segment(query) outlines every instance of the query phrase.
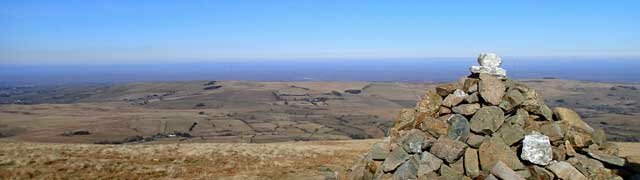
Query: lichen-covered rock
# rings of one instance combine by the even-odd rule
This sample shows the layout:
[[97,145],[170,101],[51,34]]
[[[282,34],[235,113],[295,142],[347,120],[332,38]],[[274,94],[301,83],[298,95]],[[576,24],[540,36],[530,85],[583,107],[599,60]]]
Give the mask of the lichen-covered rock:
[[491,134],[500,128],[505,119],[503,111],[499,107],[493,106],[485,106],[478,110],[475,114],[470,120],[471,130],[477,133],[487,134]]
[[386,143],[382,142],[378,142],[373,145],[370,151],[371,156],[373,160],[384,160],[389,153],[389,145]]
[[480,99],[478,92],[475,92],[469,95],[465,98],[465,102],[470,104],[474,103],[478,103]]
[[558,122],[546,122],[540,126],[540,129],[541,133],[547,136],[548,136],[551,141],[555,141],[562,140],[564,137],[564,133]]
[[435,88],[437,94],[443,97],[449,96],[448,95],[453,93],[459,87],[455,84],[451,83],[452,84],[446,84],[440,85]]
[[399,139],[399,141],[406,152],[411,153],[421,153],[422,151],[423,144],[425,140],[425,136],[423,132],[417,129],[413,129],[411,130],[410,130]]
[[465,174],[471,178],[475,178],[479,176],[480,172],[478,154],[477,150],[471,148],[467,148],[464,155],[464,164]]
[[387,156],[382,165],[383,167],[383,171],[385,172],[389,172],[394,170],[410,157],[410,156],[402,147],[398,146],[396,146],[396,147],[392,149],[389,155]]
[[465,180],[469,179],[469,180],[471,179],[465,176],[464,176],[463,172],[459,172],[444,164],[442,164],[440,170],[441,178],[444,180]]
[[622,167],[625,165],[625,159],[612,155],[607,154],[597,150],[587,149],[585,150],[590,157],[591,157],[611,165]]
[[467,139],[466,142],[468,145],[474,148],[478,148],[484,141],[487,137],[479,135],[478,135],[471,133]]
[[416,111],[413,109],[406,108],[400,110],[396,117],[395,123],[393,128],[396,130],[401,130],[408,129],[413,127],[415,122]]
[[479,79],[475,78],[465,78],[463,85],[463,90],[469,94],[470,94],[474,93],[478,91],[478,87]]
[[569,163],[564,161],[559,161],[561,162],[553,162],[549,165],[546,167],[550,170],[559,178],[561,179],[572,180],[587,180],[587,178],[582,174],[574,167]]
[[531,177],[532,179],[541,180],[553,180],[555,177],[555,175],[551,172],[542,167],[536,166],[531,166]]
[[425,114],[427,116],[433,116],[437,115],[438,112],[443,100],[441,96],[436,93],[435,90],[428,90],[419,102],[417,103],[416,108],[417,112]]
[[468,146],[464,143],[459,141],[453,140],[446,138],[440,137],[433,145],[430,150],[431,153],[440,158],[448,162],[449,163],[455,162],[457,159],[461,157],[464,152],[465,148]]
[[512,151],[510,147],[504,143],[502,139],[498,137],[493,137],[488,140],[482,143],[482,144],[479,148],[479,158],[482,170],[485,171],[489,171],[494,166],[496,162],[501,161],[505,163],[510,168],[514,170],[519,170],[524,168],[524,166],[514,151]]
[[520,127],[506,123],[505,124],[501,126],[497,133],[504,141],[507,145],[512,145],[518,142],[523,139],[525,134],[524,130]]
[[419,176],[423,176],[435,171],[439,170],[440,166],[442,165],[443,161],[434,155],[428,152],[423,152],[419,161],[418,177]]
[[464,116],[457,114],[453,114],[448,120],[449,125],[448,132],[448,138],[454,140],[465,141],[469,135],[470,133],[470,126],[468,121]]
[[522,152],[520,157],[524,160],[526,160],[532,163],[540,165],[548,165],[553,158],[552,149],[549,139],[547,136],[537,133],[532,133],[534,134],[529,134],[524,137],[523,143]]
[[417,179],[418,165],[419,167],[418,162],[415,157],[416,156],[411,156],[409,159],[397,168],[393,175],[393,180],[402,180],[413,179]]
[[506,88],[502,80],[488,74],[480,74],[479,91],[480,96],[488,103],[492,105],[499,105],[505,93]]
[[[441,118],[437,118],[427,117],[423,122],[420,127],[423,131],[425,131],[429,133],[435,137],[446,136],[448,132],[448,129],[449,125],[446,120],[447,119]],[[448,118],[450,116],[444,116]]]
[[576,112],[570,109],[561,107],[556,107],[555,109],[554,107],[554,112],[560,122],[569,126],[569,127],[573,127],[582,130],[587,133],[593,133],[594,129],[584,122]]
[[480,104],[476,103],[472,103],[474,104],[464,104],[456,106],[452,108],[453,112],[464,115],[468,116],[472,115],[476,112],[481,108]]
[[491,169],[491,173],[496,176],[502,179],[517,180],[524,180],[524,177],[517,173],[513,170],[509,168],[506,164],[501,161],[498,161]]
[[467,96],[467,94],[463,91],[459,89],[456,89],[453,93],[448,95],[442,102],[442,105],[446,107],[453,107],[461,103]]

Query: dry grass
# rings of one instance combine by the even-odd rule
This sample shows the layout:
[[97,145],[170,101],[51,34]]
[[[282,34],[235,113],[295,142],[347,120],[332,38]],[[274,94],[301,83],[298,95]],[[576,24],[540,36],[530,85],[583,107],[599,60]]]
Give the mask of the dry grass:
[[14,143],[2,143],[0,149],[0,179],[156,179],[302,179],[324,179],[327,173],[335,173],[342,175],[351,164],[369,149],[372,144],[378,140],[368,140],[299,142],[259,144],[229,143],[202,143],[180,144],[144,145],[109,145],[63,144]]

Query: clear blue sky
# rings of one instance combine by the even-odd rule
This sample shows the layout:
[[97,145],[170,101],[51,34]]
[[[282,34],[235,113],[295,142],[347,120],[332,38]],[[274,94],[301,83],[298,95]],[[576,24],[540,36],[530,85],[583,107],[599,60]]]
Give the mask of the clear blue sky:
[[169,1],[155,0],[143,1],[79,0],[75,1],[59,0],[44,1],[16,0],[1,0],[0,5],[0,64],[42,64],[149,63],[227,60],[379,58],[471,57],[482,51],[493,51],[505,56],[640,57],[640,1],[591,1],[587,0],[573,1],[428,1],[424,0],[408,1],[364,1],[352,0],[338,1],[304,0],[275,1],[267,0],[245,1],[236,0],[220,1]]

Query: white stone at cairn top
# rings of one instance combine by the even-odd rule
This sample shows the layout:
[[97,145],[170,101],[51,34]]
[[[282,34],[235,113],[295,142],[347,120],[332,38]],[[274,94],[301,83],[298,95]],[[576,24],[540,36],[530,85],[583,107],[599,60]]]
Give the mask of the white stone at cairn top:
[[485,73],[490,74],[502,79],[506,78],[506,70],[505,70],[500,67],[502,63],[502,60],[497,54],[493,53],[482,53],[478,56],[477,60],[480,65],[481,66],[471,66],[470,71],[473,73]]

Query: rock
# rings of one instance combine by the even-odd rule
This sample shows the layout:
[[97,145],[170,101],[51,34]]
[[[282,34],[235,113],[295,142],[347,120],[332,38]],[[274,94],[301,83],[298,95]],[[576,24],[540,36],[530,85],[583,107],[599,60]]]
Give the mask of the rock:
[[539,96],[535,90],[531,89],[528,90],[528,91],[523,94],[526,100],[522,102],[521,107],[529,112],[533,114],[542,115],[545,119],[550,121],[553,120],[553,112],[551,111],[547,105],[545,105],[544,100]]
[[401,145],[406,152],[411,153],[421,153],[422,151],[423,144],[425,140],[424,132],[421,131],[417,129],[412,129],[399,139],[399,142],[401,142]]
[[507,124],[502,125],[502,127],[498,130],[497,135],[501,137],[507,145],[511,146],[512,145],[518,142],[524,138],[525,133],[523,129],[514,125],[511,125],[507,123]]
[[619,150],[618,146],[614,143],[610,142],[605,142],[604,144],[603,142],[599,148],[599,150],[606,154],[617,156],[618,156]]
[[497,177],[492,174],[488,174],[490,175],[486,178],[484,179],[487,180],[499,180]]
[[461,172],[456,171],[448,166],[444,164],[442,164],[440,169],[440,173],[443,179],[444,180],[465,180],[470,179],[470,178],[463,176],[465,175]]
[[564,134],[561,128],[559,123],[555,122],[548,122],[541,125],[540,129],[541,133],[547,136],[548,136],[551,141],[556,141],[561,140],[564,138]]
[[552,147],[553,160],[560,161],[564,161],[566,158],[566,150],[564,145],[562,144],[558,145],[560,146],[556,146]]
[[577,154],[570,142],[567,140],[566,139],[564,143],[565,149],[567,156],[575,156]]
[[519,170],[515,172],[519,174],[526,179],[528,179],[531,177],[531,173],[530,170],[526,169],[522,169],[524,170]]
[[502,100],[502,99],[505,94],[506,87],[505,86],[501,80],[493,76],[486,74],[480,74],[479,91],[480,96],[488,103],[492,105],[499,105]]
[[470,104],[474,103],[478,103],[480,98],[479,97],[478,92],[475,92],[469,95],[465,98],[465,102],[469,103]]
[[485,106],[478,110],[470,120],[471,130],[477,133],[487,134],[491,134],[500,128],[505,119],[503,111],[499,108],[495,106]]
[[628,156],[626,157],[627,167],[632,170],[633,170],[638,173],[640,173],[640,156],[636,156],[638,155],[634,156]]
[[605,143],[607,139],[606,134],[604,130],[600,128],[597,128],[592,135],[592,138],[593,142],[599,145],[601,145]]
[[444,162],[443,161],[432,154],[428,152],[423,152],[419,161],[418,176],[422,176],[438,170],[442,164]]
[[523,145],[522,149],[521,158],[535,164],[542,165],[548,165],[553,158],[552,149],[548,136],[546,136],[535,132],[532,134],[526,135],[523,141]]
[[445,85],[440,85],[435,88],[437,94],[443,97],[449,96],[448,95],[453,93],[458,87],[454,84],[443,84]]
[[382,165],[383,167],[383,171],[385,172],[389,172],[395,170],[396,168],[410,157],[408,153],[400,146],[395,146],[390,153],[385,159]]
[[430,150],[431,153],[440,158],[448,162],[449,163],[455,162],[464,152],[465,148],[467,148],[466,144],[459,141],[453,140],[446,138],[440,137],[433,145]]
[[460,158],[460,159],[453,163],[449,163],[449,166],[454,170],[458,172],[460,172],[464,174],[465,171],[464,166],[464,162],[463,158]]
[[594,129],[584,122],[576,112],[570,109],[561,107],[556,107],[555,109],[554,107],[554,112],[560,122],[569,126],[570,127],[579,128],[577,129],[583,130],[587,133],[593,133]]
[[468,121],[464,116],[457,114],[453,114],[448,120],[449,125],[448,132],[448,138],[453,140],[464,141],[466,140],[470,133],[470,126]]
[[518,106],[524,102],[525,98],[518,90],[509,90],[504,97],[505,101],[509,103],[511,105],[509,109],[506,110],[509,110]]
[[572,180],[587,180],[587,178],[577,170],[577,169],[567,162],[563,161],[559,161],[561,162],[553,162],[549,165],[546,167],[550,170],[559,178],[561,179]]
[[[449,126],[446,120],[446,119],[441,118],[435,119],[437,118],[427,117],[421,125],[420,128],[424,131],[426,131],[435,137],[446,136],[448,132],[448,128]],[[447,118],[450,116],[442,116]]]
[[467,139],[466,143],[470,146],[474,148],[476,148],[480,147],[480,146],[485,139],[488,139],[484,136],[478,135],[471,133]]
[[525,125],[526,121],[528,121],[529,115],[527,111],[523,109],[518,109],[515,114],[510,116],[507,118],[506,118],[505,122],[518,127],[523,128]]
[[601,162],[597,160],[591,159],[583,155],[578,155],[566,161],[569,163],[577,169],[584,175],[588,178],[591,179],[610,179],[614,177],[614,173],[610,170],[605,168],[605,167]]
[[463,101],[466,98],[467,94],[463,91],[459,89],[456,89],[453,93],[448,95],[442,102],[442,105],[446,107],[453,107],[457,105]]
[[472,115],[478,110],[481,108],[480,104],[476,103],[472,104],[464,104],[456,106],[452,108],[453,112],[464,115],[468,116]]
[[569,131],[565,133],[565,139],[569,140],[575,148],[576,147],[581,148],[586,147],[591,144],[592,141],[590,136],[587,134],[574,131]]
[[471,148],[467,148],[464,155],[464,167],[466,175],[472,178],[477,178],[480,174],[480,172],[478,156],[477,150]]
[[396,130],[403,130],[411,128],[414,126],[415,120],[416,111],[414,109],[404,108],[406,109],[401,109],[397,116],[396,117],[395,123],[393,128]]
[[478,87],[479,79],[473,78],[466,78],[464,81],[463,86],[463,90],[469,94],[471,94],[478,91]]
[[446,107],[440,107],[439,111],[439,115],[441,115],[450,114],[452,112],[451,109],[450,109]]
[[500,68],[502,61],[500,57],[493,53],[483,53],[479,55],[478,60],[480,66],[472,66],[469,70],[473,73],[480,73],[480,74],[484,73],[496,76],[502,79],[506,78],[506,70]]
[[479,148],[479,154],[480,166],[483,171],[489,171],[494,166],[496,162],[501,161],[505,163],[509,167],[514,170],[519,170],[524,168],[524,165],[520,161],[515,152],[511,150],[509,146],[505,144],[501,138],[497,137],[493,137],[488,140],[482,143],[482,144]]
[[497,161],[495,165],[491,168],[491,173],[496,176],[502,179],[509,180],[524,180],[524,177],[517,173],[513,170],[509,168],[506,164],[501,161]]
[[389,153],[389,146],[387,143],[379,142],[377,143],[375,143],[369,151],[373,160],[384,160]]
[[433,116],[437,115],[438,112],[443,100],[441,96],[440,96],[433,90],[428,90],[419,102],[417,103],[416,108],[417,112],[424,114],[427,116]]
[[537,166],[531,166],[531,177],[532,179],[543,180],[553,180],[555,177],[555,175],[544,168]]
[[418,165],[418,161],[417,161],[414,156],[410,157],[408,161],[404,162],[401,166],[397,168],[393,175],[393,180],[402,180],[413,179],[417,179]]
[[624,167],[625,163],[625,159],[612,155],[607,154],[597,150],[587,149],[585,150],[590,157],[591,157],[611,165],[619,166],[620,167]]

